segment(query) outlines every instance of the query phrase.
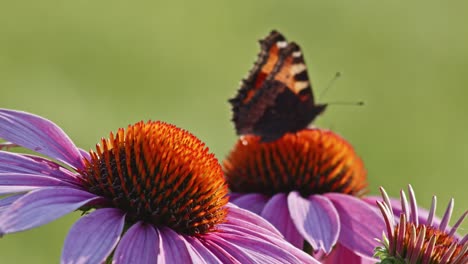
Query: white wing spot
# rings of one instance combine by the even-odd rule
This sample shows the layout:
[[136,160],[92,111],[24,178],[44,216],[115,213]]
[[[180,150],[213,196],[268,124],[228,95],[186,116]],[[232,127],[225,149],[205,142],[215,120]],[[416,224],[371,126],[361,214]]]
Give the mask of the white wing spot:
[[289,44],[285,41],[279,41],[276,43],[277,47],[281,49],[282,48],[284,48]]
[[302,56],[302,52],[300,51],[296,51],[292,53],[292,56],[296,58],[298,58]]
[[298,63],[300,64],[293,64],[291,70],[292,74],[296,75],[297,74],[301,73],[302,71],[306,70],[306,65],[302,63]]
[[294,83],[294,89],[297,93],[306,88],[309,86],[309,82],[307,81],[298,81]]

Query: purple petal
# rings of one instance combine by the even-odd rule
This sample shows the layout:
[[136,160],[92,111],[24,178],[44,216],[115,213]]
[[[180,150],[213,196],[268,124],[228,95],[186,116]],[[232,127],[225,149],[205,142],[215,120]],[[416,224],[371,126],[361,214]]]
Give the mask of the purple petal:
[[19,154],[8,152],[0,151],[0,173],[8,173],[6,172],[15,173],[39,174],[53,177],[71,182],[78,183],[76,179],[77,175],[74,173],[56,163],[41,157],[31,155]]
[[408,185],[408,193],[410,197],[410,201],[411,213],[410,218],[411,216],[411,222],[415,223],[416,226],[420,225],[419,224],[419,215],[416,197],[413,189],[411,185]]
[[78,149],[61,128],[60,128],[52,122],[39,116],[20,111],[16,111],[4,109],[0,109],[0,138],[22,146],[63,162],[75,168],[83,168],[83,159]]
[[205,245],[201,242],[198,238],[189,236],[183,236],[182,238],[184,239],[191,258],[192,263],[222,263],[233,262],[228,259],[224,256],[220,259]]
[[300,248],[294,246],[283,238],[278,236],[266,233],[261,232],[257,232],[257,228],[250,228],[232,225],[222,224],[219,229],[221,232],[226,233],[235,234],[244,237],[249,237],[253,239],[259,239],[263,241],[266,241],[275,245],[292,254],[297,258],[301,260],[301,263],[320,263],[314,259]]
[[[300,261],[286,249],[281,248],[273,244],[260,239],[253,238],[247,235],[240,235],[224,232],[217,233],[218,239],[212,236],[211,239],[218,242],[225,249],[229,251],[231,255],[235,257],[242,263],[282,263],[300,263]],[[238,258],[240,256],[246,259],[251,259],[251,261],[245,261]],[[242,251],[244,253],[240,254],[236,250]]]
[[264,207],[268,200],[269,199],[265,195],[256,193],[251,193],[253,194],[246,194],[232,200],[232,204],[233,203],[242,208],[248,210],[257,214],[260,215]]
[[0,196],[5,195],[13,194],[18,193],[27,192],[41,188],[42,187],[32,186],[0,186]]
[[157,263],[173,263],[186,263],[190,262],[191,258],[186,245],[181,235],[169,228],[163,227],[159,229],[161,240],[161,245],[160,254]]
[[[456,234],[456,231],[463,222],[465,218],[468,214],[468,211],[465,211],[456,222],[450,230],[449,235],[450,236],[452,236]],[[459,238],[460,238],[460,236],[456,236]]]
[[229,202],[231,202],[236,199],[246,194],[240,193],[231,192],[230,194],[229,192]]
[[274,226],[264,219],[258,215],[244,209],[236,207],[236,206],[229,203],[226,205],[229,211],[227,215],[227,220],[224,224],[242,227],[246,227],[255,230],[255,231],[277,236],[282,238],[283,236]]
[[217,236],[213,234],[208,234],[204,236],[203,235],[203,240],[200,241],[203,243],[203,246],[216,256],[220,261],[221,259],[221,263],[236,263],[240,264],[239,260],[234,257],[226,250],[220,246],[218,244],[216,241],[211,241],[210,237],[213,236]]
[[84,191],[68,188],[58,188],[53,187],[49,188],[45,188],[33,191],[25,195],[11,204],[2,214],[0,221],[0,236],[7,233],[11,233],[21,231],[39,226],[45,224],[73,211],[94,200],[101,199],[93,194]]
[[359,254],[370,257],[373,256],[373,249],[380,244],[375,239],[380,238],[385,230],[385,225],[382,217],[365,202],[353,196],[336,193],[329,193],[324,195],[332,201],[340,216],[341,228],[339,242],[349,249]]
[[141,222],[138,222],[130,227],[121,240],[113,256],[114,263],[118,264],[121,263],[139,263],[143,264],[148,263],[154,263],[159,253],[160,243],[159,235],[152,225],[145,224]]
[[327,256],[325,260],[321,260],[323,264],[342,264],[345,259],[347,264],[373,264],[378,262],[378,260],[373,258],[363,257],[356,254],[352,251],[343,246],[339,243],[338,243],[331,253]]
[[449,203],[447,207],[443,217],[438,228],[440,230],[445,232],[446,230],[452,214],[454,206],[454,200],[455,199],[451,198]]
[[84,159],[91,160],[91,157],[88,151],[82,150],[84,149],[79,148],[79,151],[81,155]]
[[2,189],[6,190],[10,187],[21,186],[46,187],[65,187],[76,188],[76,185],[66,182],[56,178],[43,175],[28,174],[20,173],[0,173],[0,187],[5,187]]
[[266,205],[263,211],[260,215],[272,224],[284,235],[285,239],[298,248],[302,248],[304,243],[304,238],[298,231],[293,221],[289,212],[286,194],[280,193],[273,196]]
[[316,251],[321,249],[328,253],[330,252],[337,241],[340,230],[340,220],[337,212],[332,203],[326,198],[320,195],[312,195],[307,199],[303,198],[296,192],[291,192],[288,196],[288,207],[293,221],[297,229]]
[[102,209],[98,209],[79,219],[72,227],[66,238],[62,252],[61,261],[62,264],[94,263],[103,263],[111,253],[119,241],[125,222],[125,215],[121,210],[113,208],[106,208]]
[[[230,255],[234,257],[239,263],[258,263],[257,257],[252,254],[247,250],[244,247],[240,248],[234,244],[232,242],[230,238],[226,239],[220,236],[216,236],[212,235],[214,236],[210,236],[210,241],[209,239],[208,243],[212,243],[218,245]],[[256,245],[260,248],[260,243]],[[266,263],[266,260],[264,259],[264,263]]]
[[15,194],[17,195],[13,195],[6,197],[0,199],[0,214],[5,210],[14,202],[20,198],[24,196],[24,194]]

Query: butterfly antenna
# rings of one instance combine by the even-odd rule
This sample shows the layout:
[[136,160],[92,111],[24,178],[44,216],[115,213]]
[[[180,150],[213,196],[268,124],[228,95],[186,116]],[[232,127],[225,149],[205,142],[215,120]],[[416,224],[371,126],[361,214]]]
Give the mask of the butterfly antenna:
[[[320,94],[318,98],[320,98],[324,96],[326,92],[330,89],[338,78],[341,77],[341,72],[336,72],[335,76],[331,79],[326,87]],[[354,102],[342,101],[338,101],[336,102],[327,102],[327,104],[332,105],[330,104],[337,105],[353,105],[360,106],[364,105],[364,102],[362,101]]]
[[334,102],[327,102],[328,105],[350,105],[361,106],[365,104],[364,101],[353,102],[341,101],[336,101]]
[[318,98],[322,98],[326,93],[333,85],[337,79],[341,76],[341,72],[336,72],[335,76],[331,79],[326,87],[320,94]]

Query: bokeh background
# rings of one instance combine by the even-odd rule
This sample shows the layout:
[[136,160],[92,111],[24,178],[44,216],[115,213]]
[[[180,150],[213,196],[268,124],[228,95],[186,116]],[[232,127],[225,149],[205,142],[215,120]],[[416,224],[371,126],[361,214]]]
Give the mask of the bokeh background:
[[[456,199],[455,216],[459,216],[467,209],[468,141],[468,17],[468,2],[416,1],[197,1],[10,1],[2,3],[0,10],[0,107],[24,110],[47,117],[62,127],[79,146],[89,149],[109,132],[140,120],[163,120],[190,130],[207,144],[220,160],[225,157],[236,140],[227,99],[235,95],[240,80],[251,68],[259,49],[257,41],[273,29],[277,29],[302,46],[316,94],[320,94],[337,70],[344,75],[319,101],[365,101],[365,106],[330,106],[315,124],[333,130],[350,140],[367,165],[370,192],[375,195],[382,184],[393,197],[409,183],[413,184],[420,204],[427,207],[433,194],[438,194],[440,216],[450,197]],[[80,213],[75,213],[45,226],[22,233],[8,235],[0,240],[0,263],[57,263],[66,234]]]

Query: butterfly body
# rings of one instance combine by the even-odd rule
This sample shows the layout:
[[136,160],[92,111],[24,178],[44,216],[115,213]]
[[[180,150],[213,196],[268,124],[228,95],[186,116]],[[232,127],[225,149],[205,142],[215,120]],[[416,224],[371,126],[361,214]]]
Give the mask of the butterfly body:
[[232,106],[233,114],[233,120],[238,135],[253,134],[261,137],[261,141],[274,141],[286,133],[293,133],[305,128],[320,114],[324,111],[327,105],[315,103],[303,56],[299,46],[293,42],[288,42],[278,31],[272,31],[266,38],[260,41],[261,51],[255,64],[246,79],[242,80],[241,86],[236,97],[229,100]]

